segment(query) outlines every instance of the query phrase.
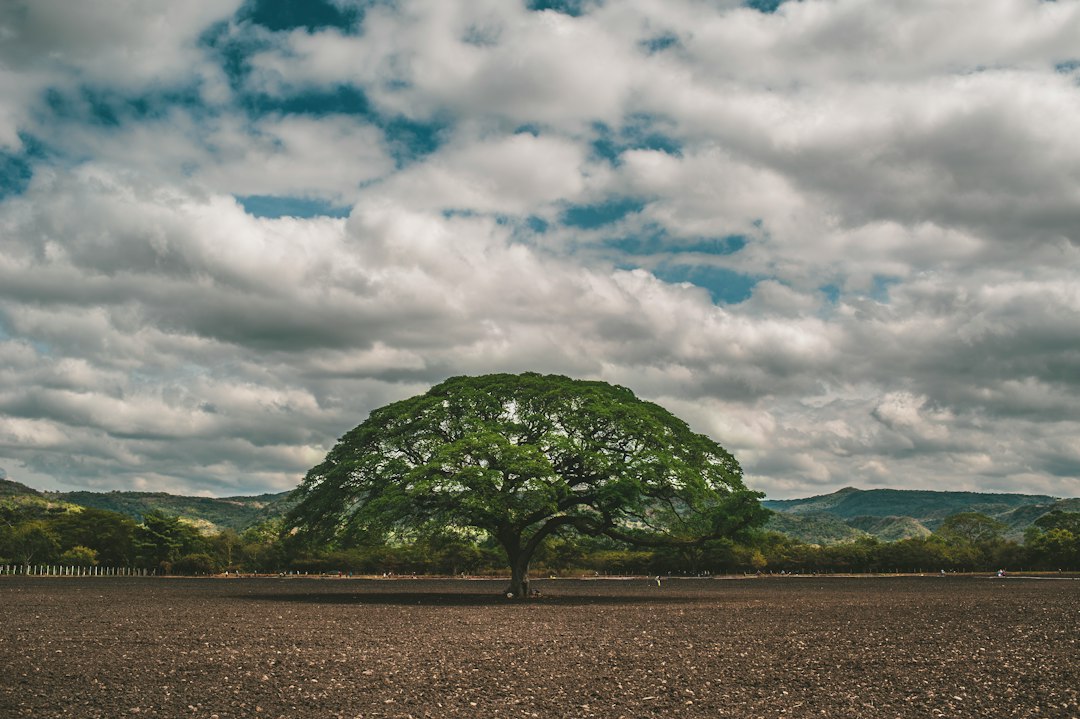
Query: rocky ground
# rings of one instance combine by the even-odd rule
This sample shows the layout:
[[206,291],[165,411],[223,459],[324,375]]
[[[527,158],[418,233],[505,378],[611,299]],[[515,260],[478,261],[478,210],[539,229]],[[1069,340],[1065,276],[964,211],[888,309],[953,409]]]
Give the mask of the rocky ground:
[[667,581],[553,580],[534,582],[544,596],[523,605],[499,597],[503,582],[434,580],[41,578],[3,577],[0,585],[0,717],[218,717],[716,717],[1080,717],[1080,580],[969,577],[704,579]]

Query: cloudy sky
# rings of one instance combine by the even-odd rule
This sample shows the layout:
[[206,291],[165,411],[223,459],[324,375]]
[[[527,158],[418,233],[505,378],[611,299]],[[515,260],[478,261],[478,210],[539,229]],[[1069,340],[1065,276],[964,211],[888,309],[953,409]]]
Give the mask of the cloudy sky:
[[156,490],[221,496],[290,489],[339,437],[379,405],[424,391],[450,375],[532,370],[614,381],[670,409],[736,453],[752,487],[777,498],[819,494],[847,486],[1080,494],[1080,2],[1023,0],[562,0],[184,0],[6,0],[0,4],[0,473],[41,489]]

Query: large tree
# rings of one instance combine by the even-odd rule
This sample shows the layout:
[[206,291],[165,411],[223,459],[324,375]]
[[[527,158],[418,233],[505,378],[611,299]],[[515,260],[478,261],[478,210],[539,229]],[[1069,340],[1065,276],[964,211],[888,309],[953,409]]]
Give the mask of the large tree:
[[451,378],[421,395],[374,410],[367,420],[345,435],[318,466],[312,468],[294,494],[298,501],[285,523],[311,537],[344,545],[385,536],[405,538],[412,533],[445,528],[474,528],[490,534],[505,551],[512,577],[508,591],[517,597],[528,597],[528,563],[546,538],[566,531],[611,538],[642,546],[687,546],[734,535],[763,523],[768,513],[743,483],[741,469],[734,457],[709,437],[691,431],[687,424],[656,404],[638,399],[629,389],[604,383],[530,373]]

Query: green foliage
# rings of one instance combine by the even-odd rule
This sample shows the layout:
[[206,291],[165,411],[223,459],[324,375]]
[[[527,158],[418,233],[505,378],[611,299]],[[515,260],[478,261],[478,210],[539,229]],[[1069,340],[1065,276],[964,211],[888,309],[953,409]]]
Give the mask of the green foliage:
[[976,512],[964,512],[948,516],[942,523],[936,533],[955,544],[968,545],[976,545],[996,542],[1001,540],[1007,525],[984,514]]
[[219,498],[178,496],[165,493],[121,492],[98,492],[78,491],[49,495],[65,502],[94,509],[104,510],[124,515],[140,523],[146,513],[156,512],[182,518],[192,522],[205,522],[211,530],[233,529],[239,531],[270,518],[281,515],[289,508],[288,493],[258,495],[260,496]]
[[999,494],[913,490],[862,490],[846,488],[831,494],[792,500],[767,500],[762,504],[778,513],[767,525],[770,529],[788,534],[809,543],[825,544],[852,540],[839,523],[884,541],[897,541],[902,539],[927,536],[950,515],[973,512],[985,515],[1006,525],[1002,532],[1004,539],[1020,540],[1028,526],[1048,512],[1080,509],[1080,499],[1057,500],[1043,495]]
[[184,523],[177,517],[154,510],[144,515],[142,523],[135,528],[134,544],[139,564],[147,569],[161,569],[167,571],[175,561],[183,555],[200,552],[203,548],[203,539],[196,529]]
[[851,526],[840,518],[823,512],[787,513],[773,512],[765,526],[768,531],[778,532],[806,543],[817,544],[828,544],[838,542],[852,541],[858,538],[867,536],[866,532]]
[[25,565],[40,564],[52,562],[60,553],[60,544],[56,533],[46,520],[28,520],[9,528],[0,535],[0,556],[14,563]]
[[[951,518],[938,511],[933,536],[916,518],[899,516],[857,516],[844,519],[820,510],[825,504],[842,505],[863,492],[847,489],[794,514],[779,512],[770,518],[765,534],[633,548],[608,537],[569,532],[554,532],[539,543],[532,561],[541,573],[679,574],[769,571],[993,571],[998,568],[1080,571],[1080,499],[1066,499],[1047,504],[1023,504],[991,516],[961,512]],[[307,538],[283,536],[284,518],[275,512],[286,503],[276,494],[253,499],[263,502],[263,519],[238,532],[227,529],[202,536],[188,519],[158,512],[162,516],[139,528],[127,515],[60,502],[57,495],[0,480],[0,564],[42,564],[132,566],[204,573],[225,569],[258,572],[294,571],[457,575],[498,572],[505,564],[505,551],[489,534],[458,525],[430,526],[385,537],[357,535],[349,548],[330,549]],[[997,507],[1007,504],[995,499],[965,502],[954,498],[941,506]],[[152,529],[164,537],[156,555],[149,548]],[[211,558],[189,567],[183,559],[192,554]],[[900,492],[893,513],[907,506],[908,492]],[[933,492],[936,498],[957,493]],[[1023,532],[1024,545],[1014,541]]]
[[1069,512],[1055,509],[1039,517],[1032,525],[1040,531],[1050,531],[1056,529],[1065,530],[1075,535],[1080,535],[1080,512]]
[[12,493],[5,495],[0,495],[0,525],[13,526],[24,521],[35,520],[47,520],[80,509],[75,505],[51,500],[32,490],[28,493]]
[[934,535],[947,547],[945,554],[955,569],[992,569],[999,554],[1000,548],[1004,541],[1005,524],[986,515],[976,512],[963,512],[947,516]]
[[945,492],[922,490],[905,490],[885,489],[861,490],[849,487],[830,494],[801,499],[783,500],[767,500],[763,503],[767,508],[782,512],[799,513],[825,512],[841,518],[902,516],[915,518],[930,528],[935,527],[948,515],[965,512],[977,512],[994,516],[1027,505],[1052,505],[1056,500],[1052,497],[1040,495],[964,492]]
[[58,562],[62,565],[67,566],[88,567],[97,566],[99,563],[97,551],[86,546],[76,545],[64,551],[59,557]]
[[62,547],[82,546],[91,549],[97,553],[98,562],[108,566],[128,566],[133,562],[134,553],[135,522],[128,517],[109,511],[93,509],[85,509],[65,513],[55,518],[53,525]]
[[593,551],[586,554],[578,565],[580,568],[597,573],[621,575],[629,575],[654,574],[659,572],[656,568],[656,552],[650,551],[627,549],[606,549]]
[[1067,569],[1080,568],[1080,512],[1070,512],[1055,510],[1040,517],[1025,533],[1026,543],[1031,553],[1037,560],[1040,566],[1047,569]]
[[1054,528],[1049,530],[1035,534],[1029,542],[1029,547],[1038,558],[1039,563],[1046,569],[1059,568],[1072,569],[1080,567],[1080,534],[1075,534],[1068,529]]
[[0,498],[24,497],[28,496],[41,498],[41,493],[21,483],[6,479],[0,479]]
[[421,395],[375,410],[366,421],[344,436],[321,464],[312,469],[296,492],[297,503],[286,522],[306,535],[348,547],[382,537],[404,537],[452,526],[477,528],[497,541],[506,553],[518,590],[531,558],[548,537],[570,533],[607,537],[645,546],[696,545],[709,538],[734,535],[765,520],[757,494],[744,488],[740,466],[728,452],[657,405],[637,399],[628,389],[607,384],[531,374],[452,378]]
[[920,522],[912,517],[894,516],[881,517],[862,516],[849,519],[846,524],[851,527],[862,531],[880,540],[890,542],[913,538],[922,538],[930,536],[931,531]]
[[209,554],[203,552],[184,555],[171,564],[171,573],[189,576],[210,575],[219,573],[222,569],[216,559]]
[[957,568],[955,557],[951,554],[947,545],[937,537],[917,537],[881,545],[877,563],[878,568],[889,571],[932,571]]

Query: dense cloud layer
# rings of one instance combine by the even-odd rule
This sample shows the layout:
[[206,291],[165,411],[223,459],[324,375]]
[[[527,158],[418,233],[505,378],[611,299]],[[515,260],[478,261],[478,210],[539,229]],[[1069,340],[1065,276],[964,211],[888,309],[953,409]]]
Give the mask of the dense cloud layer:
[[825,492],[845,485],[1021,491],[1080,496],[1080,193],[1080,2],[804,0],[765,13],[739,4],[649,0],[571,3],[564,13],[500,1],[311,2],[302,15],[270,2],[115,3],[92,11],[38,0],[0,8],[0,472],[38,487],[163,490],[227,495],[291,488],[337,438],[382,403],[420,392],[449,375],[532,370],[609,380],[663,404],[736,452],[752,486],[777,497]]

